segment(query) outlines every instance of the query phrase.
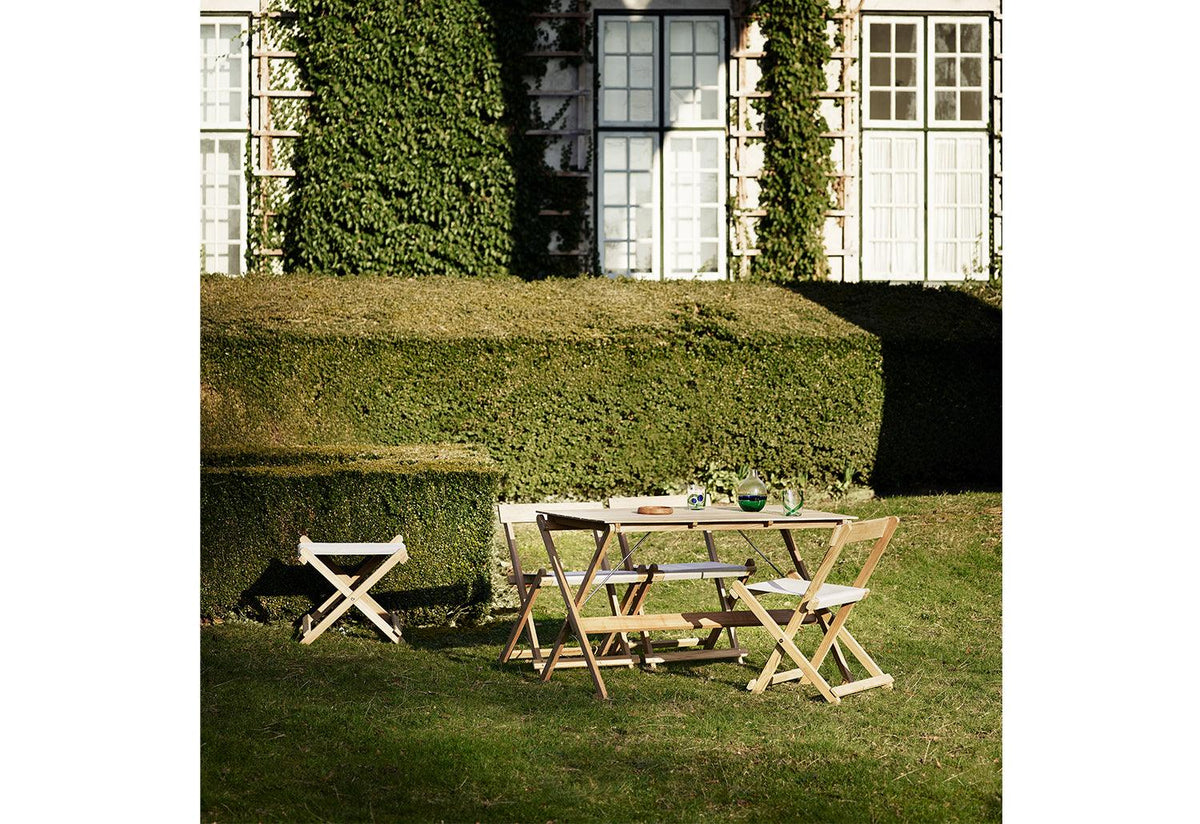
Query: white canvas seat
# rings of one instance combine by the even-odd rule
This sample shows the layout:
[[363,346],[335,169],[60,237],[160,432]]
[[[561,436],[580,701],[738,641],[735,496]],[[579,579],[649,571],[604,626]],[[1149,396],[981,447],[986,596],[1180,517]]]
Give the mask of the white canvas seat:
[[[864,588],[825,583],[819,588],[810,601],[810,607],[815,610],[856,602],[865,597],[869,591]],[[747,585],[747,589],[754,593],[799,596],[804,595],[810,585],[809,581],[802,579],[783,578]]]
[[[892,688],[894,678],[884,672],[844,626],[852,609],[870,594],[867,584],[900,519],[893,517],[843,524],[833,530],[828,550],[811,580],[789,577],[748,585],[734,580],[730,586],[777,643],[759,676],[746,685],[751,692],[760,693],[771,685],[794,679],[814,685],[825,700],[838,704],[845,695],[876,687]],[[850,543],[875,541],[860,571],[850,586],[825,583],[843,549]],[[758,600],[758,596],[786,596],[800,599],[783,628]],[[817,623],[823,635],[811,657],[804,656],[794,641],[803,625]],[[831,650],[842,678],[842,684],[833,687],[817,672]],[[868,673],[866,678],[854,678],[838,643],[845,645]],[[782,673],[775,672],[784,654],[792,659],[798,668]]]

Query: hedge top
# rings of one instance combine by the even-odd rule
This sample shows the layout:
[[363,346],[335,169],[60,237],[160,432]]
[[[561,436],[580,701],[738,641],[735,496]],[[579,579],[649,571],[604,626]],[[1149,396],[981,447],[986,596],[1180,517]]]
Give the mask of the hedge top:
[[399,277],[292,275],[286,277],[252,276],[236,279],[213,275],[201,279],[201,332],[229,334],[272,332],[304,337],[351,337],[445,339],[608,339],[626,332],[719,334],[737,340],[765,335],[843,338],[864,335],[950,339],[999,336],[1000,313],[979,299],[957,291],[860,284],[813,283],[790,287],[744,282],[652,282],[598,278],[527,281],[514,277],[474,278],[434,277],[407,279]]
[[357,471],[411,474],[431,471],[500,474],[500,470],[483,448],[458,444],[404,445],[395,446],[355,445],[281,447],[219,448],[201,450],[201,466],[208,470],[247,470],[297,474],[341,468]]

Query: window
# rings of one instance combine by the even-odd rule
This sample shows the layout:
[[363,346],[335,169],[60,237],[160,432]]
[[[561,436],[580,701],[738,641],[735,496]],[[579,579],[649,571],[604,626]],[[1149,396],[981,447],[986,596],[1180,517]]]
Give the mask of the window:
[[598,147],[597,212],[601,270],[607,274],[648,279],[722,279],[726,277],[726,128],[725,21],[723,17],[686,16],[599,16],[597,25],[600,90],[597,107]]
[[990,253],[989,220],[990,174],[988,17],[883,17],[864,19],[863,58],[863,236],[862,275],[864,279],[905,280],[987,278]]
[[248,129],[248,61],[247,22],[241,18],[203,18],[200,25],[200,67],[201,243],[204,271],[242,275],[247,221],[246,209],[245,158]]

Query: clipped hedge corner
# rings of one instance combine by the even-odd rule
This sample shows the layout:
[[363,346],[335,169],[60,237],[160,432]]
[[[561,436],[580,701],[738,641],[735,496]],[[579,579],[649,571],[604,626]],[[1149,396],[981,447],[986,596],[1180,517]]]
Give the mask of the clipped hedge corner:
[[301,533],[316,541],[386,541],[399,532],[404,538],[411,557],[381,580],[370,592],[386,609],[401,611],[407,624],[476,619],[488,609],[498,548],[494,528],[494,510],[500,473],[486,453],[462,446],[330,446],[297,448],[211,449],[201,453],[201,615],[210,618],[242,613],[260,620],[294,619],[328,597],[328,584],[297,560],[296,544]]

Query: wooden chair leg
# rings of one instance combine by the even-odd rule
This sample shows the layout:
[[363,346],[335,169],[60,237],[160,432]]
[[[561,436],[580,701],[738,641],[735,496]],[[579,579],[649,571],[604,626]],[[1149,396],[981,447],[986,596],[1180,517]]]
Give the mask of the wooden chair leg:
[[[735,580],[731,586],[767,631],[796,663],[805,676],[819,691],[826,701],[837,704],[842,700],[833,692],[829,684],[825,681],[795,644],[791,636],[776,623],[768,612],[740,581]],[[770,682],[770,675],[764,667],[764,673],[746,686],[753,692],[761,692]],[[803,614],[798,608],[787,625],[802,626]]]
[[[522,598],[523,604],[500,656],[499,663],[507,663],[514,651],[522,631],[526,629],[527,624],[532,624],[531,616],[534,603],[541,591],[542,585],[547,570],[541,569],[530,580],[530,585],[527,593],[523,594]],[[534,660],[540,660],[540,652],[536,645],[536,635],[532,635],[533,649]]]

